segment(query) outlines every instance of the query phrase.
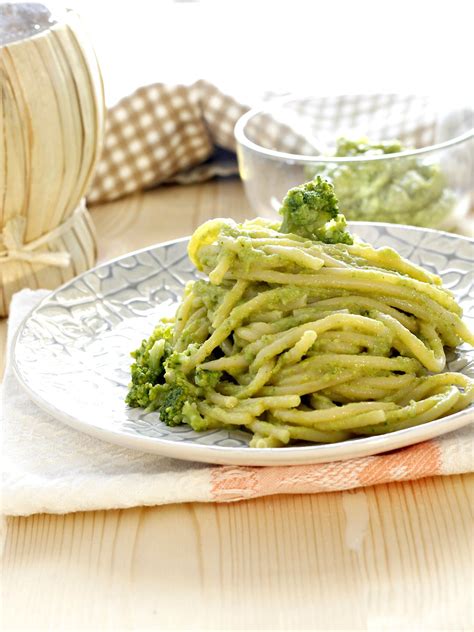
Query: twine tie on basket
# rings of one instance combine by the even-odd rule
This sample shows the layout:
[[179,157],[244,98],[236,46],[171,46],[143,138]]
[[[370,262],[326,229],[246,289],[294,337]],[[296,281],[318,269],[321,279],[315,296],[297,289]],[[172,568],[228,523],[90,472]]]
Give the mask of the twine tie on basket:
[[21,216],[16,216],[7,221],[2,232],[3,247],[0,251],[0,263],[5,263],[15,260],[61,267],[65,267],[69,264],[70,256],[68,252],[39,252],[35,251],[36,242],[31,242],[25,245],[23,241],[26,225],[26,219]]
[[37,249],[47,244],[51,241],[59,237],[74,224],[79,214],[82,214],[85,210],[85,204],[82,200],[74,213],[64,222],[55,228],[39,238],[26,244],[24,242],[24,238],[26,226],[26,218],[18,215],[8,220],[7,221],[0,236],[0,264],[15,261],[22,261],[59,267],[65,267],[69,265],[71,258],[70,253],[66,251],[44,252],[38,252]]

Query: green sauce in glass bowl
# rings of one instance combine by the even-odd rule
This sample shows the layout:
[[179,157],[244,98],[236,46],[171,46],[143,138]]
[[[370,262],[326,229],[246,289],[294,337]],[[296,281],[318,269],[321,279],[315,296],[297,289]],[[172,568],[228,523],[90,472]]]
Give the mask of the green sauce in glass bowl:
[[[404,156],[397,159],[347,163],[316,163],[307,166],[307,177],[311,178],[318,175],[331,182],[339,199],[341,209],[348,219],[355,220],[399,223],[427,227],[438,227],[443,219],[449,215],[455,204],[455,194],[447,187],[445,178],[439,164],[435,162],[429,163],[419,157]],[[334,156],[339,157],[368,157],[398,153],[410,149],[397,140],[371,142],[366,139],[352,140],[345,138],[338,139]]]

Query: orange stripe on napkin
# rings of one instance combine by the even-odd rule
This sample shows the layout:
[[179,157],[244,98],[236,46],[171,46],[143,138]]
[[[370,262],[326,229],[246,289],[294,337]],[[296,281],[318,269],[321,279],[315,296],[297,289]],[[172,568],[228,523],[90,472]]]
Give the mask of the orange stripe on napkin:
[[257,467],[222,466],[213,470],[211,474],[211,494],[214,501],[226,501],[239,500],[275,494],[295,494],[337,491],[389,482],[415,479],[440,474],[441,458],[439,441],[433,440],[381,455],[360,458],[339,462],[297,466]]

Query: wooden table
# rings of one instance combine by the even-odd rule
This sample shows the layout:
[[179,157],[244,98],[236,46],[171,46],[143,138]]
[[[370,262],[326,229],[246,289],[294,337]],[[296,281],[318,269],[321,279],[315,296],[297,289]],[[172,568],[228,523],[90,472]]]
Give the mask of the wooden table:
[[[265,498],[232,504],[185,504],[146,508],[7,519],[3,579],[3,629],[58,630],[242,629],[247,630],[469,630],[473,624],[473,533],[472,526],[473,476],[465,475],[378,486],[349,492]],[[101,261],[153,243],[186,235],[208,217],[230,215],[239,220],[251,215],[239,182],[230,180],[183,187],[166,187],[93,209]],[[6,323],[0,325],[0,358],[4,361]]]

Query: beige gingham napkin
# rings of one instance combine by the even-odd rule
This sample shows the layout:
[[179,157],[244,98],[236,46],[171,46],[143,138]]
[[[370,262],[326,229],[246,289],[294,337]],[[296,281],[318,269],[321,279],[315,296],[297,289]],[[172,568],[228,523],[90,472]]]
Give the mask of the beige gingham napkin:
[[226,175],[237,172],[235,161],[226,166],[221,163],[203,165],[215,152],[216,146],[234,151],[233,129],[236,121],[249,108],[249,104],[241,104],[234,98],[221,92],[218,88],[204,81],[198,81],[190,86],[178,85],[155,84],[140,88],[132,94],[124,98],[108,111],[106,132],[103,150],[88,198],[91,203],[116,199],[132,192],[148,188],[165,181],[175,180],[181,182],[201,181],[217,175]]
[[[140,88],[132,94],[124,98],[109,110],[103,151],[88,198],[91,203],[113,200],[135,191],[150,188],[160,183],[173,181],[184,183],[202,181],[217,175],[237,174],[238,170],[235,158],[231,152],[235,151],[234,128],[236,122],[253,104],[241,102],[237,97],[223,92],[213,84],[201,80],[189,86],[158,83]],[[302,103],[298,115],[311,121],[314,126],[329,138],[334,138],[346,129],[359,129],[367,135],[376,139],[399,138],[407,144],[431,144],[436,138],[436,112],[430,105],[430,98],[414,95],[374,94],[370,95],[349,95],[315,98]],[[291,152],[308,153],[306,137],[276,117],[263,116],[253,131],[254,137],[264,146]],[[268,100],[278,95],[268,93],[262,96],[262,100]]]

